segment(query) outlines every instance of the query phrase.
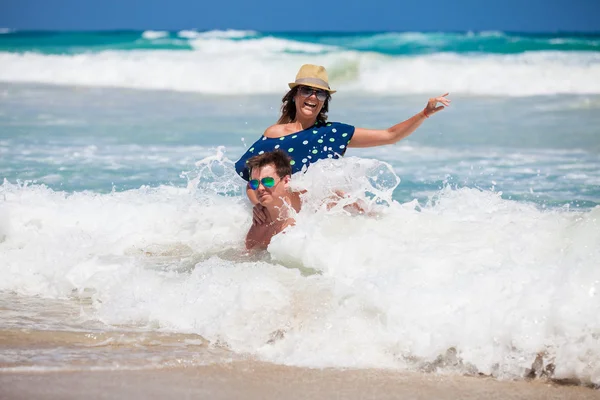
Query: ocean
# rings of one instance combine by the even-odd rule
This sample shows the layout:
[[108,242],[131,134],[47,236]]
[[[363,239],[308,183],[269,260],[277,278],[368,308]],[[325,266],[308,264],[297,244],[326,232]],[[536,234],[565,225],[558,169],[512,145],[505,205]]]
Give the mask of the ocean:
[[[600,87],[600,35],[568,33],[528,34],[497,32],[272,33],[249,31],[30,32],[0,31],[0,349],[0,372],[152,369],[179,366],[199,366],[246,360],[307,368],[366,369],[489,376],[503,380],[536,376],[600,386]],[[334,89],[328,119],[362,127],[387,128],[421,111],[429,98],[448,92],[453,105],[427,120],[414,134],[394,145],[365,149],[350,148],[342,160],[316,162],[306,173],[293,176],[293,186],[309,191],[295,226],[274,239],[265,253],[247,255],[242,244],[251,222],[251,208],[244,194],[245,182],[236,175],[232,165],[278,116],[281,99],[302,63],[326,65]],[[341,206],[325,211],[321,201],[336,188],[367,204],[367,215],[348,214]]]

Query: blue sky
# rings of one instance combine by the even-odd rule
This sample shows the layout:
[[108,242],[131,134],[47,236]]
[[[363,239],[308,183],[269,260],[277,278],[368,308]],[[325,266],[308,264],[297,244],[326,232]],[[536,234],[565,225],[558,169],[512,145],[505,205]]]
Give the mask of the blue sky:
[[160,29],[176,30],[183,29],[248,29],[266,31],[414,31],[450,31],[481,30],[531,31],[591,31],[600,32],[600,0],[437,0],[415,1],[387,0],[332,0],[328,1],[268,0],[219,0],[213,1],[191,0],[0,0],[0,27],[20,29],[47,30]]

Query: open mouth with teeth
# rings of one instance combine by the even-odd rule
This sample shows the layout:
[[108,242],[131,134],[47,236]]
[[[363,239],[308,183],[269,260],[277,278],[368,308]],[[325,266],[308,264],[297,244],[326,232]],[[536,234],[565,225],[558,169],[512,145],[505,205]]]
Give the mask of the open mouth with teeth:
[[305,101],[304,103],[304,107],[305,106],[309,108],[313,109],[317,107],[317,104],[315,103],[313,103],[309,101]]

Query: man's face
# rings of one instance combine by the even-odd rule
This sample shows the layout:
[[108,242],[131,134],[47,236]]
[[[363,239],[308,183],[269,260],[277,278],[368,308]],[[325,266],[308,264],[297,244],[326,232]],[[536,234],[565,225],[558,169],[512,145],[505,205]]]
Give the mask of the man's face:
[[[259,181],[259,185],[256,191],[257,197],[260,204],[267,207],[278,206],[282,205],[282,200],[285,196],[289,180],[289,176],[285,176],[284,178],[280,178],[272,164],[270,164],[258,169],[254,169],[251,174],[251,179],[255,179]],[[275,183],[273,187],[269,188],[265,187],[261,180],[269,177],[274,178]]]

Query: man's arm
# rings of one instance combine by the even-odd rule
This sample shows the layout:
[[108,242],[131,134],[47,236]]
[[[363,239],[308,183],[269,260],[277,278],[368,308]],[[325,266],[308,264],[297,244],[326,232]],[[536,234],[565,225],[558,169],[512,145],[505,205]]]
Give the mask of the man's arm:
[[270,223],[266,223],[260,224],[253,223],[248,232],[245,241],[246,248],[249,250],[257,248],[258,249],[265,249],[268,245],[273,234],[272,229]]
[[266,224],[252,224],[247,234],[245,243],[248,250],[256,248],[259,249],[266,249],[270,243],[272,238],[289,226],[295,224],[295,220],[292,218],[288,218],[284,221],[277,221],[273,224],[270,219]]

